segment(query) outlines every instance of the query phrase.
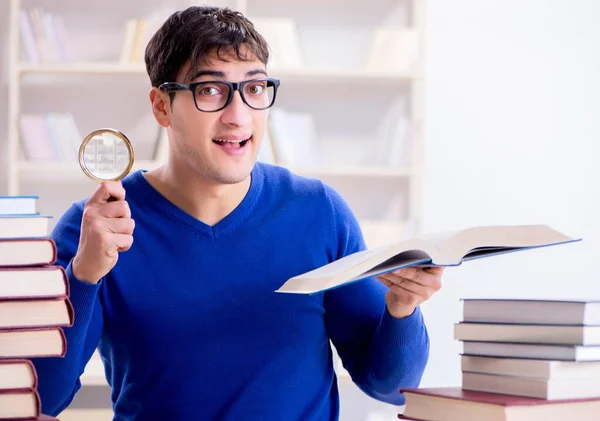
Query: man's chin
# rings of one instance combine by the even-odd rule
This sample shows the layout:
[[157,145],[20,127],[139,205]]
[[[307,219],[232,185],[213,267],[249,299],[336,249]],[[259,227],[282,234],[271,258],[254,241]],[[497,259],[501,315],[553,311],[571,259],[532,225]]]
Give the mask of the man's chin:
[[250,163],[246,163],[242,166],[238,166],[225,169],[223,168],[217,171],[216,177],[216,181],[221,184],[229,184],[229,185],[242,183],[247,180],[250,176],[255,164],[254,162]]

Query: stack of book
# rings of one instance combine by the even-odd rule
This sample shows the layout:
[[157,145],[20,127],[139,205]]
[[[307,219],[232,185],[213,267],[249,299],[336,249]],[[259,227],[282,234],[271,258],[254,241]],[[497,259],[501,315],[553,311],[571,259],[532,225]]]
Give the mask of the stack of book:
[[56,245],[48,235],[48,218],[40,215],[36,211],[37,196],[21,197],[0,197],[0,420],[26,419],[50,420],[55,419],[41,414],[42,404],[37,390],[38,380],[36,370],[30,359],[45,357],[63,357],[66,352],[66,342],[62,328],[72,326],[74,318],[73,309],[68,297],[69,287],[64,269],[56,264]]
[[464,299],[463,320],[455,325],[454,338],[463,342],[463,353],[461,357],[462,387],[452,388],[408,389],[402,391],[406,398],[406,410],[400,418],[423,421],[457,421],[484,420],[488,421],[563,420],[591,421],[600,419],[600,301]]

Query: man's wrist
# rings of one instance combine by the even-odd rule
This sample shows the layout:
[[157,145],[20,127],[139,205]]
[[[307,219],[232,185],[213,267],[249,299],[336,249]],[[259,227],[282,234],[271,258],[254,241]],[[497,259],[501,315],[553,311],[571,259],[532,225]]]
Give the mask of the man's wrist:
[[411,316],[414,312],[417,306],[407,305],[401,305],[397,303],[390,303],[390,298],[389,300],[390,295],[388,294],[385,299],[387,312],[393,317],[397,319],[402,319]]
[[404,309],[396,309],[390,310],[389,305],[387,308],[388,313],[393,317],[397,319],[402,319],[411,316],[414,312],[416,308],[417,307],[411,307]]
[[75,257],[72,262],[71,269],[73,275],[77,280],[88,283],[92,284],[96,284],[98,283],[100,279],[95,280],[91,277],[87,276],[86,274],[81,272],[81,270],[77,257]]

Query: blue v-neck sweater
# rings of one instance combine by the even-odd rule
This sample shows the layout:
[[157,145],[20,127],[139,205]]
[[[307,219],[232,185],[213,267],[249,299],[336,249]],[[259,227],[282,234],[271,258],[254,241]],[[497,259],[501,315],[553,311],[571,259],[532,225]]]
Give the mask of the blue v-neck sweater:
[[158,193],[146,180],[143,172],[134,172],[123,181],[127,200],[136,223],[133,248],[120,254],[116,267],[96,285],[77,280],[71,270],[71,262],[77,250],[84,201],[76,202],[62,217],[51,235],[58,245],[59,263],[67,269],[75,315],[75,326],[65,329],[68,347],[65,358],[35,359],[43,412],[56,415],[66,408],[80,387],[79,375],[98,346],[112,392],[115,420],[160,421],[230,420],[327,421],[339,419],[339,396],[329,340],[334,344],[354,382],[369,396],[391,403],[404,403],[398,388],[418,386],[430,351],[428,337],[420,309],[405,319],[395,319],[387,312],[384,300],[386,289],[378,280],[368,280],[313,295],[284,294],[273,292],[289,278],[365,248],[357,220],[339,194],[321,181],[297,176],[282,168],[259,163],[253,169],[249,191],[236,209],[212,227],[185,213]]

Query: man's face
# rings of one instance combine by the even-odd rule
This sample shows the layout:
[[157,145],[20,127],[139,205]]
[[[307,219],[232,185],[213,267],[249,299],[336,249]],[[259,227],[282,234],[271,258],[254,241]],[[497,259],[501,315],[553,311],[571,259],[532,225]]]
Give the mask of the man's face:
[[[248,177],[253,168],[265,129],[269,110],[254,110],[243,102],[239,91],[235,91],[231,102],[222,110],[215,112],[204,112],[197,110],[192,91],[180,91],[175,94],[170,110],[169,123],[173,134],[171,150],[173,164],[187,166],[209,182],[220,184],[232,184],[241,182]],[[234,54],[225,54],[221,51],[222,59],[213,54],[200,66],[191,72],[191,79],[184,80],[184,75],[188,74],[189,64],[183,68],[177,82],[189,83],[205,81],[218,81],[239,82],[266,77],[265,65],[258,60],[240,61]],[[221,101],[219,97],[227,96],[218,85],[204,85],[201,91],[196,91],[196,100],[201,108],[206,109]],[[248,87],[244,90],[253,89],[257,92],[261,87]],[[245,92],[247,99],[249,94]]]

